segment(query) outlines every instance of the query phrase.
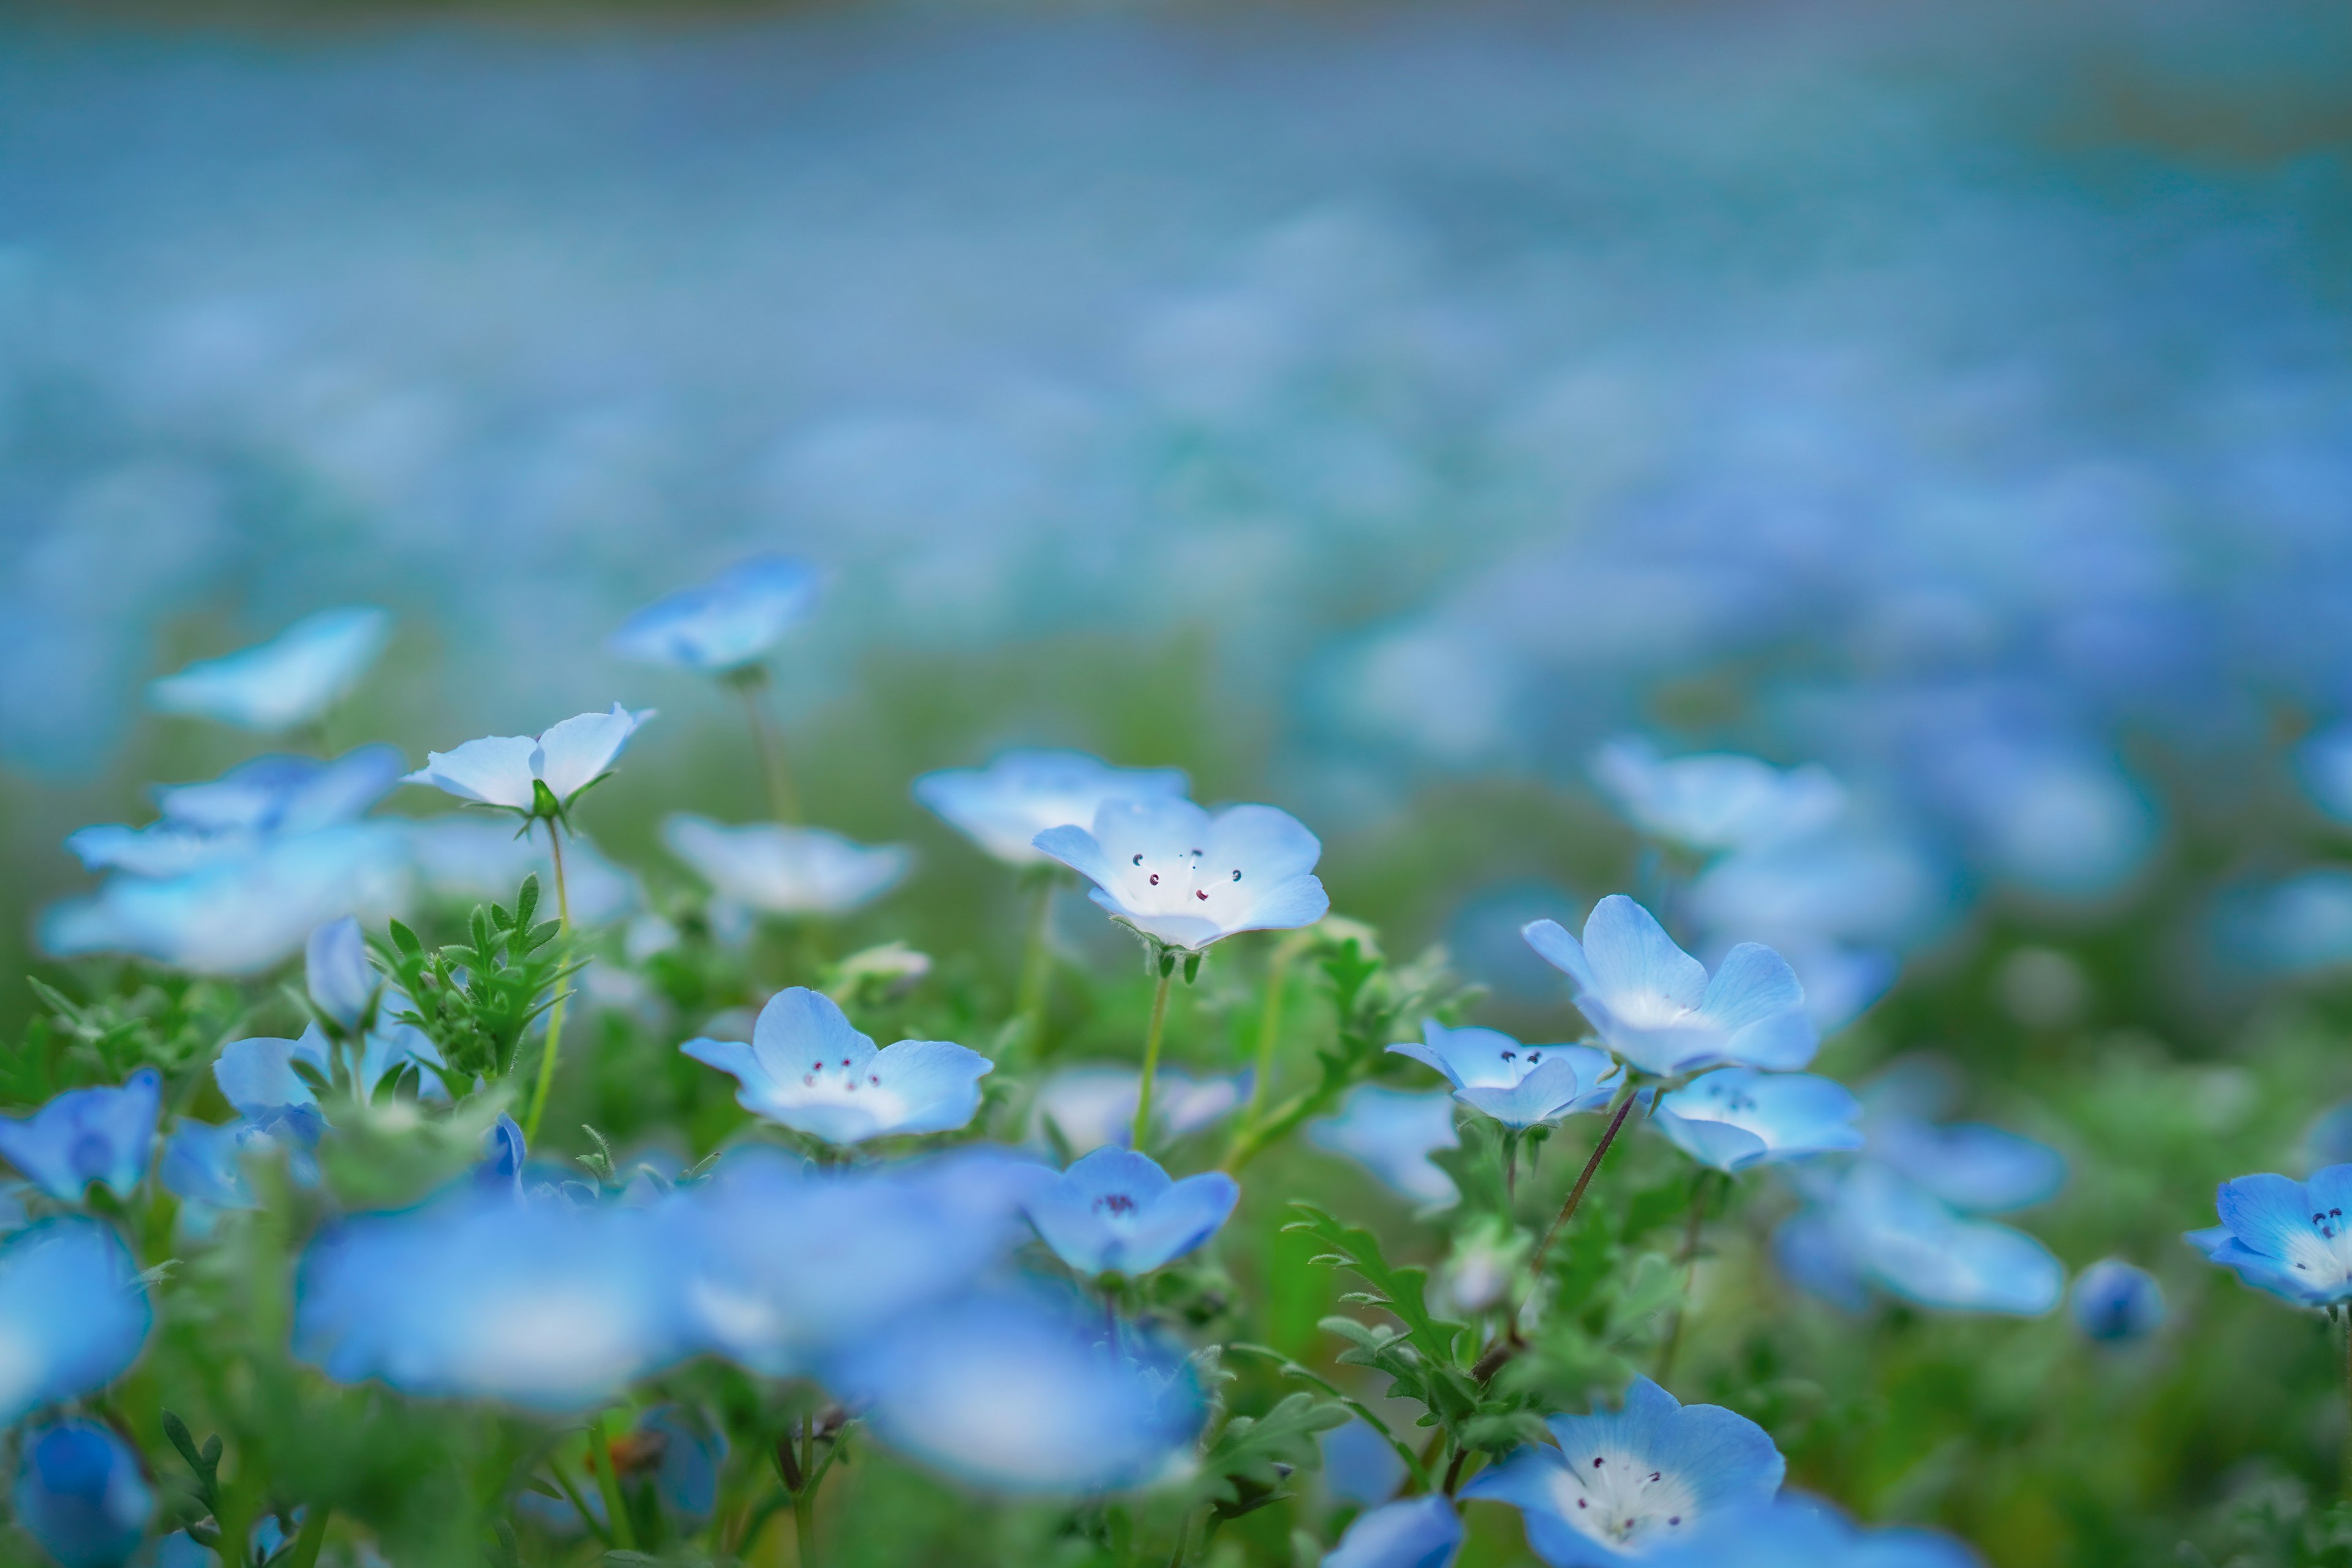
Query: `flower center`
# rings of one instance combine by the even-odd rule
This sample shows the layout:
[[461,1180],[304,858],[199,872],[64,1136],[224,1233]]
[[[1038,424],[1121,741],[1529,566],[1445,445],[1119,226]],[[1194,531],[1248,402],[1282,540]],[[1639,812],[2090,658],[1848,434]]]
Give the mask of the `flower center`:
[[1570,1454],[1552,1489],[1559,1516],[1586,1535],[1616,1546],[1646,1548],[1682,1534],[1697,1515],[1696,1490],[1681,1474],[1666,1471],[1622,1450]]
[[1134,1213],[1138,1206],[1132,1196],[1122,1194],[1111,1194],[1097,1199],[1094,1207],[1098,1211],[1108,1211],[1113,1217],[1124,1217]]
[[1209,915],[1232,900],[1222,897],[1243,880],[1244,873],[1238,867],[1221,870],[1203,866],[1204,852],[1196,847],[1165,858],[1137,852],[1131,856],[1129,906],[1139,911],[1162,914],[1184,913]]

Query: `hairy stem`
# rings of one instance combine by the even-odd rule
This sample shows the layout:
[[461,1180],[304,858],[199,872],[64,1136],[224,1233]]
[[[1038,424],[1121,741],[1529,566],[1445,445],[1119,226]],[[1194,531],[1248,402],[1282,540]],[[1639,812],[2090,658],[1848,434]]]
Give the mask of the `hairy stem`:
[[1556,1237],[1577,1210],[1591,1181],[1633,1105],[1636,1087],[1630,1077],[1619,1092],[1612,1116],[1570,1192],[1561,1209],[1539,1242],[1529,1262],[1530,1274],[1540,1280],[1543,1263]]
[[1164,968],[1159,978],[1147,1034],[1132,1133],[1132,1147],[1139,1152],[1145,1152],[1150,1122],[1154,1083],[1173,976],[1172,967]]
[[[551,1006],[540,1070],[524,1126],[526,1144],[535,1143],[551,1089],[560,1053],[560,1043],[564,1016],[565,994],[560,992]],[[560,826],[551,819],[549,826],[559,913],[559,939],[569,935],[570,924],[566,875]]]

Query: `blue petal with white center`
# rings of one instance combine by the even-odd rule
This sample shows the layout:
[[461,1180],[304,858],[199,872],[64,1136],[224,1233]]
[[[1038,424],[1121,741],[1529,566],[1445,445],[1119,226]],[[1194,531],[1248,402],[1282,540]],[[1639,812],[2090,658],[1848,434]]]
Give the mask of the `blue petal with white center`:
[[132,1255],[111,1227],[86,1216],[68,1215],[43,1221],[0,1241],[0,1426],[7,1426],[42,1405],[82,1397],[112,1383],[136,1361],[153,1323],[152,1308]]
[[2147,1271],[2119,1258],[2108,1258],[2094,1263],[2077,1277],[2070,1291],[2069,1312],[2075,1328],[2088,1339],[2103,1344],[2126,1344],[2144,1340],[2160,1327],[2166,1316],[2166,1304],[2159,1283]]
[[1708,1073],[1658,1100],[1651,1118],[1668,1139],[1699,1163],[1728,1173],[1821,1153],[1861,1148],[1864,1139],[1856,1122],[1863,1107],[1852,1092],[1832,1080],[1807,1073],[1763,1073],[1752,1068],[1732,1068]]
[[1320,854],[1320,840],[1289,815],[1268,805],[1236,805],[1212,816],[1188,800],[1108,800],[1099,806],[1090,826],[1059,826],[1037,834],[1034,847],[1095,882],[1091,899],[1118,921],[1170,947],[1193,952],[1241,931],[1295,928],[1318,921],[1329,910],[1328,897],[1313,872]]
[[1424,1063],[1441,1072],[1454,1087],[1456,1099],[1504,1124],[1521,1129],[1605,1107],[1622,1080],[1622,1070],[1604,1049],[1584,1045],[1525,1045],[1500,1031],[1479,1027],[1448,1028],[1432,1019],[1423,1024],[1424,1041],[1391,1044],[1387,1050]]
[[1645,741],[1624,738],[1603,746],[1592,763],[1593,777],[1643,832],[1703,852],[1749,849],[1801,836],[1827,825],[1843,811],[1847,799],[1843,785],[1818,763],[1783,770],[1749,756],[1717,752],[1663,760]]
[[1620,1410],[1549,1419],[1559,1447],[1524,1447],[1462,1488],[1462,1498],[1502,1500],[1522,1510],[1529,1545],[1553,1568],[1603,1568],[1680,1544],[1723,1513],[1767,1501],[1779,1490],[1786,1463],[1762,1428],[1735,1412],[1715,1405],[1682,1405],[1653,1381],[1635,1378]]
[[46,1194],[66,1203],[79,1203],[91,1182],[105,1185],[118,1197],[128,1198],[145,1174],[153,1142],[161,1102],[161,1076],[152,1068],[138,1070],[120,1087],[75,1089],[58,1094],[27,1119],[0,1117],[0,1155]]
[[1934,1531],[1906,1528],[1863,1530],[1810,1499],[1785,1496],[1768,1503],[1733,1510],[1718,1516],[1695,1538],[1643,1559],[1647,1568],[1976,1568],[1978,1557],[1958,1541]]
[[2306,1184],[2272,1173],[2243,1176],[2221,1184],[2216,1198],[2223,1235],[2201,1247],[2212,1262],[2233,1270],[2246,1283],[2300,1304],[2320,1306],[2352,1300],[2352,1226],[2347,1226],[2346,1211],[2352,1208],[2352,1163],[2323,1167]]
[[404,776],[401,783],[431,785],[459,799],[528,813],[534,809],[535,784],[543,782],[559,803],[566,804],[610,770],[636,731],[656,715],[655,710],[630,711],[616,701],[609,711],[583,713],[559,722],[536,737],[495,736],[467,742],[448,752],[429,752],[426,766]]
[[739,1102],[756,1114],[834,1143],[851,1144],[881,1135],[947,1131],[966,1126],[980,1106],[979,1079],[994,1066],[988,1058],[951,1042],[905,1040],[878,1051],[827,995],[793,986],[773,996],[759,1014],[751,1044],[698,1037],[681,1044],[681,1052],[739,1079]]
[[1041,832],[1063,826],[1091,826],[1102,805],[1108,801],[1183,797],[1190,784],[1186,773],[1178,768],[1117,768],[1082,752],[1037,750],[1004,752],[984,767],[945,770],[922,775],[912,784],[913,796],[998,859],[1017,867],[1043,863],[1047,858],[1033,842]]
[[16,1521],[62,1568],[121,1568],[140,1548],[155,1500],[136,1453],[110,1426],[74,1418],[26,1432],[12,1500]]
[[842,913],[867,904],[901,881],[912,865],[912,851],[901,845],[863,846],[827,829],[769,823],[730,826],[690,813],[674,813],[665,818],[659,829],[664,844],[708,882],[718,896],[756,910],[779,915]]
[[1751,942],[1732,948],[1714,975],[1673,942],[1646,910],[1622,894],[1601,899],[1589,916],[1581,942],[1554,921],[1538,921],[1526,928],[1525,937],[1539,954],[1570,976],[1575,1002],[1607,1047],[1631,1067],[1662,1078],[1725,1063],[1785,1070],[1806,1066],[1818,1047],[1818,1031],[1803,1006],[1803,991],[1787,963],[1769,949]]
[[1224,1224],[1238,1200],[1239,1187],[1231,1176],[1220,1172],[1202,1173],[1175,1182],[1150,1157],[1125,1148],[1104,1147],[1083,1157],[1028,1197],[1024,1210],[1045,1245],[1066,1265],[1083,1274],[1146,1274],[1199,1247]]
[[761,658],[814,606],[822,577],[811,563],[787,556],[763,555],[740,563],[707,584],[672,593],[636,612],[606,639],[609,648],[631,659],[716,673],[736,668]]
[[317,612],[298,621],[269,640],[232,654],[197,663],[150,683],[149,704],[158,711],[202,717],[256,731],[278,732],[314,721],[345,695],[373,663],[388,637],[392,617],[383,610],[370,606],[352,606]]
[[1370,1510],[1352,1522],[1334,1550],[1324,1557],[1322,1568],[1448,1568],[1459,1552],[1465,1540],[1465,1529],[1452,1503],[1444,1496],[1431,1495],[1405,1500]]
[[1428,1158],[1433,1152],[1459,1147],[1452,1095],[1444,1090],[1414,1093],[1366,1083],[1348,1091],[1338,1115],[1309,1121],[1305,1129],[1307,1142],[1315,1147],[1354,1160],[1391,1189],[1426,1207],[1443,1207],[1459,1201],[1459,1190],[1452,1177]]

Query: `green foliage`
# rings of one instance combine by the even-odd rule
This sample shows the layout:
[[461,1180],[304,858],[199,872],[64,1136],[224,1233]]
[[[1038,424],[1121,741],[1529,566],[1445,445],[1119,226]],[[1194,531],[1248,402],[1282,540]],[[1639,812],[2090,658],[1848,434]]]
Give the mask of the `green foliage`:
[[99,992],[87,1002],[76,1002],[58,988],[29,975],[26,983],[47,1012],[30,1018],[16,1047],[0,1051],[0,1105],[37,1105],[66,1089],[119,1082],[142,1068],[155,1067],[173,1084],[207,1068],[220,1044],[237,1031],[250,1011],[247,999],[235,985],[128,967],[119,972],[114,988]]
[[512,1072],[520,1043],[532,1022],[556,1002],[561,984],[581,965],[565,962],[556,921],[535,923],[540,898],[539,881],[535,875],[525,879],[512,907],[478,905],[466,923],[466,939],[428,951],[414,931],[397,920],[389,923],[389,942],[375,949],[376,960],[414,1005],[400,1018],[423,1029],[443,1056],[445,1080],[463,1087],[475,1078],[501,1079]]

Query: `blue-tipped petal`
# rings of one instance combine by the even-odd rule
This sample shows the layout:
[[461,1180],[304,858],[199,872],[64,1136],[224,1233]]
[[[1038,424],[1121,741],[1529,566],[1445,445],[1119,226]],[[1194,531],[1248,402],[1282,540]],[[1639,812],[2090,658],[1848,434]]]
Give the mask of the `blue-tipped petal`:
[[41,1190],[62,1202],[79,1203],[91,1182],[104,1185],[118,1197],[128,1198],[145,1174],[160,1111],[161,1079],[154,1068],[142,1068],[118,1088],[94,1088],[60,1092],[28,1118],[0,1118],[0,1154]]

